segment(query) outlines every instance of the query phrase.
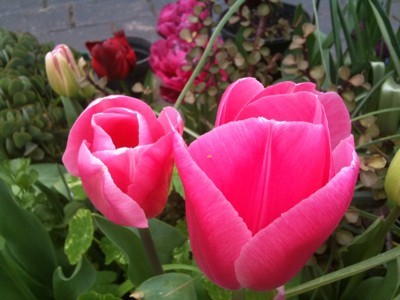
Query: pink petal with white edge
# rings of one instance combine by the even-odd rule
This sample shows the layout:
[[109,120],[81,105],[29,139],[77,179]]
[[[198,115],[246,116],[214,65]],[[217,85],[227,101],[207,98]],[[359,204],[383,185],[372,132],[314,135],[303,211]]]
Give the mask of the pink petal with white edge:
[[327,117],[329,129],[331,137],[331,146],[332,150],[337,146],[340,141],[346,138],[350,135],[351,131],[351,122],[350,118],[349,113],[341,97],[337,93],[331,92],[323,93],[319,92],[315,92],[318,96],[321,103],[324,107],[326,116]]
[[84,141],[80,149],[78,160],[79,174],[80,174],[83,186],[88,197],[97,209],[106,217],[111,221],[122,226],[130,226],[140,228],[144,228],[148,227],[148,222],[144,212],[138,204],[131,198],[120,190],[115,184],[107,167],[97,158],[92,155]]
[[249,77],[240,79],[228,86],[223,95],[219,104],[216,119],[215,126],[219,126],[229,122],[235,120],[237,116],[246,104],[256,95],[261,92],[264,88],[262,84],[254,78]]
[[109,96],[107,97],[98,99],[92,102],[77,119],[70,131],[67,143],[67,146],[62,159],[67,170],[74,176],[79,176],[78,163],[78,155],[82,142],[85,141],[91,144],[93,140],[93,130],[91,124],[93,115],[104,111],[110,108],[121,107],[135,111],[146,119],[153,139],[156,140],[163,134],[163,130],[151,108],[147,104],[140,100],[125,96]]
[[286,283],[298,272],[317,249],[329,236],[337,226],[351,201],[359,169],[359,160],[352,144],[348,143],[336,155],[343,155],[348,159],[346,165],[332,179],[329,183],[314,194],[304,200],[284,214],[255,236],[251,240],[243,249],[235,264],[238,279],[242,287],[258,290],[270,290]]
[[216,128],[198,139],[190,145],[189,151],[193,159],[232,205],[242,218],[253,235],[305,198],[309,196],[326,184],[329,179],[331,160],[329,138],[329,132],[321,125],[302,122],[279,122],[262,118],[253,118],[240,121],[232,122]]
[[176,164],[184,187],[186,202],[186,212],[191,245],[195,259],[201,270],[215,283],[227,289],[238,289],[240,286],[236,278],[234,267],[234,262],[239,255],[242,247],[251,238],[251,233],[246,227],[243,221],[232,206],[214,184],[192,159],[181,136],[176,133],[174,137],[174,149]]

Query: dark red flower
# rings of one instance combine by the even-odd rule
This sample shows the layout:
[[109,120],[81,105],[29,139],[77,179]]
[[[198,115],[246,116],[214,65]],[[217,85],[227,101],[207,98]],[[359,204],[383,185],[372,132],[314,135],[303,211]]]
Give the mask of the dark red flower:
[[92,65],[95,72],[99,77],[106,77],[110,80],[122,80],[126,78],[128,74],[132,72],[136,63],[136,54],[129,44],[123,31],[114,32],[114,37],[102,41],[88,42],[84,43],[90,52],[92,59]]

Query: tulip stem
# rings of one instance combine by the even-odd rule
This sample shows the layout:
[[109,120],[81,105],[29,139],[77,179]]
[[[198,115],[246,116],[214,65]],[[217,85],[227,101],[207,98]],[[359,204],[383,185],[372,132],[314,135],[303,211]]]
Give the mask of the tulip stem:
[[210,38],[206,47],[198,63],[189,79],[185,85],[178,98],[174,106],[176,108],[178,108],[189,90],[195,79],[202,69],[208,59],[208,55],[211,50],[214,43],[221,31],[224,26],[230,18],[246,0],[237,0],[229,9],[222,19],[219,22]]
[[152,238],[151,235],[149,228],[139,228],[138,230],[145,250],[150,262],[150,264],[155,275],[159,275],[163,274],[163,269]]
[[233,290],[232,293],[232,300],[245,300],[245,290],[243,289],[239,289],[241,290]]

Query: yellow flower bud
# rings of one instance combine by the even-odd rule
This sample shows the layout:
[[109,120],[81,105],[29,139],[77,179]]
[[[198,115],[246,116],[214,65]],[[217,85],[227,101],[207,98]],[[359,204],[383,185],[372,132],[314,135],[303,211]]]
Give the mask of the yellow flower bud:
[[389,166],[385,181],[385,189],[387,196],[389,200],[394,202],[398,205],[400,205],[400,151],[399,149],[394,157]]

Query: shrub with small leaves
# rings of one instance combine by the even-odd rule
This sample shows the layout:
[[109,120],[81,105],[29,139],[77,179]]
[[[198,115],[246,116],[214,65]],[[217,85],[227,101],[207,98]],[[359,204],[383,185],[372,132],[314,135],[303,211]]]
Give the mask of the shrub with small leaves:
[[61,104],[51,89],[46,78],[44,59],[46,53],[53,48],[51,44],[39,44],[35,37],[26,33],[16,33],[1,29],[0,34],[0,159],[23,157],[28,157],[35,161],[57,161],[61,156],[68,132],[64,111]]

